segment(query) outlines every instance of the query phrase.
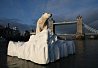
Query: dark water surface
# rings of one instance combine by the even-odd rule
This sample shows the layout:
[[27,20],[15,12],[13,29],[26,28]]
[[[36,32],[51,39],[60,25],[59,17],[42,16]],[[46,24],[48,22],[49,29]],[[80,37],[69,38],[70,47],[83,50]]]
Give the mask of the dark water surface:
[[[8,66],[10,68],[98,68],[98,40],[84,40],[86,41],[77,40],[76,42],[75,40],[76,48],[76,54],[74,55],[63,58],[53,63],[51,63],[47,65],[39,65],[32,62],[20,59],[16,58],[18,57],[14,57],[6,56],[6,54],[5,56],[6,52],[4,54],[0,53],[0,66],[1,64],[6,67]],[[2,68],[4,67],[0,67],[1,68]],[[1,43],[0,45],[1,47]],[[7,57],[7,61],[6,59]],[[1,49],[2,51],[2,48]]]

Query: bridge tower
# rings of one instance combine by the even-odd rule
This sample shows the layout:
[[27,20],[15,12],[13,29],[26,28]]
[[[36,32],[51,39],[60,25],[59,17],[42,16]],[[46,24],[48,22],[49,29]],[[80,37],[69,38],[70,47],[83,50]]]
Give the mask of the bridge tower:
[[76,38],[79,37],[83,36],[83,29],[82,20],[82,16],[78,16],[77,19],[77,24],[76,22],[77,26]]
[[54,18],[49,18],[48,21],[48,26],[50,30],[52,33],[53,34],[54,33],[55,35],[55,25],[52,24],[56,22],[52,19]]

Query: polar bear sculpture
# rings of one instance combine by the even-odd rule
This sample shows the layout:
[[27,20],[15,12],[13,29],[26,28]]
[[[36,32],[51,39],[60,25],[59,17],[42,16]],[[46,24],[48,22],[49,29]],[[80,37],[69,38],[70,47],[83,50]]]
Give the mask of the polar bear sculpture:
[[36,34],[40,32],[45,29],[47,29],[46,19],[47,20],[50,16],[51,18],[51,14],[47,13],[45,13],[38,19],[37,23],[36,32]]
[[73,54],[75,53],[75,49],[74,42],[72,41],[59,40],[56,35],[50,33],[49,29],[47,29],[47,26],[49,25],[45,25],[46,20],[51,16],[51,14],[45,13],[40,17],[37,23],[36,33],[38,34],[34,35],[31,35],[29,41],[25,42],[21,42],[19,41],[17,42],[9,41],[8,50],[8,55],[11,56],[17,56],[19,58],[32,61],[33,62],[40,64],[48,64],[49,62],[53,62],[63,57],[69,56],[67,55],[69,54]]

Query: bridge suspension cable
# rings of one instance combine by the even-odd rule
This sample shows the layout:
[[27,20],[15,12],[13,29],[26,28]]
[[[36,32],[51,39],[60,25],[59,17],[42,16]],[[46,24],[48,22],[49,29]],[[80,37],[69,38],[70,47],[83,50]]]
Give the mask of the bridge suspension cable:
[[88,30],[95,33],[98,33],[98,30],[91,27],[86,24],[83,23],[84,27]]

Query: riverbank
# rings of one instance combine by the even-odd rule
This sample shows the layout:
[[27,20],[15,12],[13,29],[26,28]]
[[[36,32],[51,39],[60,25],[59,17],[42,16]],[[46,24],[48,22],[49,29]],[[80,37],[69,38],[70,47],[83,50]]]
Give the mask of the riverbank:
[[6,39],[2,38],[0,38],[0,68],[7,68],[7,54],[8,42]]

